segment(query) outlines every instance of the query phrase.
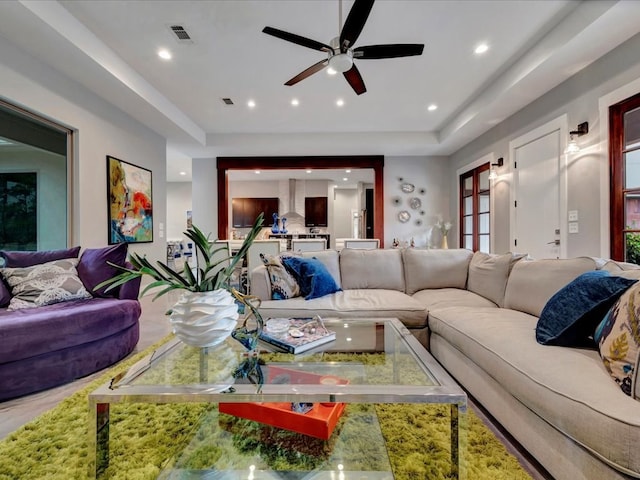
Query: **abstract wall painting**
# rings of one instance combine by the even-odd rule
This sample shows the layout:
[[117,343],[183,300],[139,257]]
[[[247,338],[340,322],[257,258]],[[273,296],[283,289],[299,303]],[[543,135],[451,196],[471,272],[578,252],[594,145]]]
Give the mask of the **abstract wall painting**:
[[153,241],[152,175],[152,171],[107,155],[107,191],[109,210],[108,214],[109,244],[124,243],[145,243]]

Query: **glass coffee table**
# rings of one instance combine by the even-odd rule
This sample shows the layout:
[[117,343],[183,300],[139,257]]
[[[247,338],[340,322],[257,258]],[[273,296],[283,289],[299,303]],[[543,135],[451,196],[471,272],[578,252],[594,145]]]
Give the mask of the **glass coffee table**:
[[[230,338],[216,348],[192,348],[175,339],[170,341],[110,382],[89,394],[90,476],[95,477],[109,465],[109,405],[117,403],[180,403],[193,402],[219,404],[203,422],[208,430],[226,427],[229,431],[208,441],[225,442],[225,435],[246,436],[247,423],[228,421],[237,418],[237,409],[242,407],[282,405],[296,409],[310,408],[308,404],[334,411],[342,404],[348,408],[338,419],[336,429],[317,433],[315,425],[307,417],[295,422],[294,431],[302,423],[311,425],[299,445],[320,442],[326,451],[330,442],[330,451],[321,465],[314,465],[306,471],[279,471],[251,452],[239,452],[235,461],[228,461],[235,453],[226,455],[226,462],[192,470],[177,454],[170,467],[159,476],[163,479],[237,479],[241,478],[266,479],[393,479],[384,441],[372,404],[441,404],[450,406],[451,472],[454,478],[465,477],[461,460],[465,436],[467,395],[399,320],[390,319],[324,319],[326,327],[336,332],[336,340],[298,355],[275,353],[269,345],[259,342],[259,353],[246,351],[240,343]],[[355,445],[372,450],[351,465],[348,459]],[[269,435],[303,435],[289,430],[271,428]],[[362,458],[376,458],[374,463],[363,465]],[[234,414],[230,417],[222,414],[223,406]],[[196,440],[187,449],[199,449]],[[368,428],[360,428],[363,421]]]

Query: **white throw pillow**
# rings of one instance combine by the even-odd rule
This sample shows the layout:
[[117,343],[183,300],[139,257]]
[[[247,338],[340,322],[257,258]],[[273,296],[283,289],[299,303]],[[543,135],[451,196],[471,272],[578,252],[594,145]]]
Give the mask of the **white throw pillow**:
[[12,296],[7,310],[16,310],[26,308],[32,308],[72,300],[92,298],[79,278],[76,267],[79,259],[69,258],[21,268],[3,268],[1,272],[5,280],[11,289]]

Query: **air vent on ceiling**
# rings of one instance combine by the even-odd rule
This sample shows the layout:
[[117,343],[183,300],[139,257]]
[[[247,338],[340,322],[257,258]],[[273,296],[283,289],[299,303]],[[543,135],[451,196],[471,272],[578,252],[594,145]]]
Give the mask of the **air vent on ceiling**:
[[175,25],[169,25],[170,30],[174,33],[179,42],[184,43],[194,43],[191,37],[184,27],[181,25],[173,24]]
[[227,105],[234,105],[234,102],[229,98],[222,98],[222,101]]

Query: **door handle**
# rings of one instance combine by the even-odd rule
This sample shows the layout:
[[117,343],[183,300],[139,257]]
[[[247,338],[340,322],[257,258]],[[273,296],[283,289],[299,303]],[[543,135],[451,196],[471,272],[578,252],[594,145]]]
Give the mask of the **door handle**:
[[553,244],[557,246],[561,245],[560,244],[560,239],[556,239],[556,240],[549,242],[547,242],[548,245]]

